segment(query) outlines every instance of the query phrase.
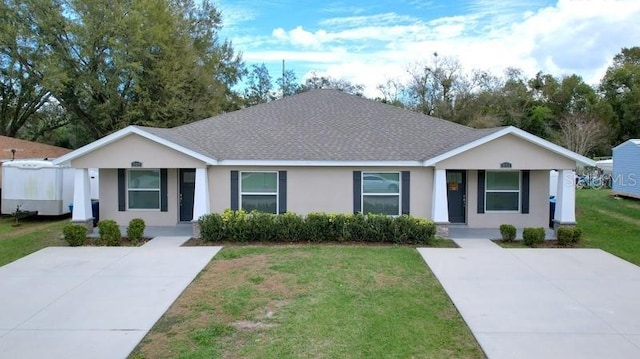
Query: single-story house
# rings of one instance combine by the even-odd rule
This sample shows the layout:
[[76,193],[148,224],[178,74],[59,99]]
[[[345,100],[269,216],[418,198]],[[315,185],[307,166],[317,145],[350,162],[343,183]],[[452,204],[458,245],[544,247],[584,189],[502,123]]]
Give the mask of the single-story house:
[[612,190],[613,194],[640,199],[640,139],[630,139],[613,148],[613,159]]
[[476,129],[334,90],[314,90],[307,92],[169,129],[129,126],[59,158],[55,162],[76,167],[73,221],[90,223],[91,217],[87,168],[99,167],[101,219],[113,219],[123,226],[132,218],[141,217],[151,226],[171,226],[181,222],[195,222],[203,214],[233,209],[260,210],[275,213],[290,211],[300,214],[313,212],[407,214],[434,220],[443,235],[450,224],[479,228],[496,228],[504,222],[520,227],[549,226],[549,171],[555,169],[564,180],[558,181],[555,221],[560,225],[575,225],[575,202],[574,171],[577,164],[594,166],[594,161],[514,127]]

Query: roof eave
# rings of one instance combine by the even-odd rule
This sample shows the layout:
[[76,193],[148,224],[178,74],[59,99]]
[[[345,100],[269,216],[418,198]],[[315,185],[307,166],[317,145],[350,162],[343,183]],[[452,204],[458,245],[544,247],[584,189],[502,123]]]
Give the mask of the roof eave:
[[510,126],[505,128],[447,152],[424,161],[424,166],[433,166],[442,161],[472,149],[479,146],[506,135],[511,134],[521,138],[562,156],[573,160],[577,163],[589,166],[595,166],[595,161],[555,144],[522,130],[512,126]]
[[131,134],[135,134],[160,144],[197,159],[209,165],[213,165],[217,164],[217,160],[204,155],[198,152],[191,150],[166,139],[148,132],[136,126],[129,126],[84,146],[63,156],[59,157],[53,161],[54,164],[59,165],[67,163],[125,137]]

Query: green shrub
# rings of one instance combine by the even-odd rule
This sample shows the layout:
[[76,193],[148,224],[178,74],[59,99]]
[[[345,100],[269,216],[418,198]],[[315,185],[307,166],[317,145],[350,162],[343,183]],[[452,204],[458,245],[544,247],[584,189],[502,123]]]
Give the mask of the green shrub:
[[70,246],[82,246],[87,235],[87,229],[85,226],[81,225],[67,224],[63,229],[64,239],[68,242]]
[[506,241],[510,242],[514,240],[516,236],[516,227],[510,224],[501,224],[500,227],[500,232],[503,240]]
[[302,239],[305,229],[305,225],[304,218],[301,216],[291,212],[287,212],[283,214],[278,216],[275,218],[276,236],[277,240],[294,242],[292,241],[299,241]]
[[557,236],[558,244],[563,246],[576,244],[580,242],[582,234],[582,232],[579,228],[573,227],[560,227],[557,231]]
[[223,214],[208,214],[203,216],[198,220],[200,227],[201,237],[207,241],[219,241],[225,239],[231,241],[300,241],[304,240],[312,242],[355,241],[383,242],[401,244],[428,244],[435,234],[435,226],[433,222],[405,215],[396,217],[382,215],[342,214],[311,213],[304,217],[290,212],[280,215],[269,214],[255,211],[248,214],[243,211],[226,210]]
[[524,228],[523,233],[523,243],[530,247],[534,247],[538,245],[543,243],[546,235],[545,229],[541,227],[537,228],[532,228]]
[[245,224],[246,228],[244,234],[246,239],[252,241],[271,241],[276,239],[277,234],[276,227],[276,215],[263,212],[259,212],[254,210],[246,216],[246,222]]
[[206,241],[212,241],[216,242],[225,239],[225,228],[223,219],[221,215],[217,213],[210,213],[202,216],[198,219],[198,223],[200,227],[200,234],[202,239]]
[[121,243],[121,236],[120,229],[117,223],[113,220],[103,220],[98,223],[99,232],[100,236],[100,241],[108,246],[119,246]]
[[243,242],[249,239],[247,231],[247,212],[241,209],[236,211],[227,209],[223,212],[222,216],[224,232],[224,238],[228,240],[233,241]]
[[129,223],[127,230],[127,236],[131,242],[136,243],[140,241],[143,237],[146,225],[143,219],[139,218],[133,218]]
[[305,228],[304,234],[307,241],[316,242],[336,240],[332,237],[332,226],[328,214],[322,213],[310,213],[306,216],[304,224]]

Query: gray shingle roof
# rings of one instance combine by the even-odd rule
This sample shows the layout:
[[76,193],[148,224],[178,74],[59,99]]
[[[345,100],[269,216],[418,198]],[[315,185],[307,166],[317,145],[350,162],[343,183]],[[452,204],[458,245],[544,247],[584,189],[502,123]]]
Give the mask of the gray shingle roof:
[[284,160],[307,161],[416,161],[429,159],[494,132],[500,128],[479,130],[334,90],[313,90],[275,101],[224,114],[171,129],[142,128],[147,131],[175,143],[218,160]]

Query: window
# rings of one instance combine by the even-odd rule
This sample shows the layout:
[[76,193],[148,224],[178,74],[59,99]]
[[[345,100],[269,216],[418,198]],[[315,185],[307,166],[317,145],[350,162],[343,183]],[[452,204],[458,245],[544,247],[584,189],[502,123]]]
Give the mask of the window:
[[128,170],[127,190],[128,206],[129,209],[160,210],[160,169],[136,169],[134,170]]
[[370,173],[364,172],[362,175],[362,211],[365,215],[369,213],[391,215],[400,215],[400,172],[384,173]]
[[278,172],[241,172],[241,189],[240,193],[241,199],[241,208],[248,212],[255,210],[262,212],[278,214]]
[[516,171],[486,171],[486,178],[485,207],[486,211],[519,211],[520,205],[520,172]]

